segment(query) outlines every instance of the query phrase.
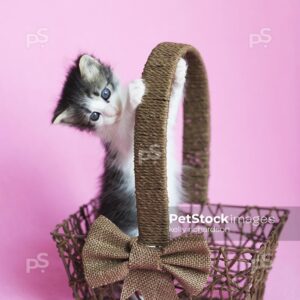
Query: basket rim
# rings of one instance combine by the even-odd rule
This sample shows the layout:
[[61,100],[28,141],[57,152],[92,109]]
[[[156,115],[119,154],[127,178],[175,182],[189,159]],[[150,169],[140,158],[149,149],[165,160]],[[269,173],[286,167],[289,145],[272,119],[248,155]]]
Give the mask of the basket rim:
[[[248,205],[247,206],[216,203],[209,203],[211,202],[201,204],[191,203],[182,203],[182,205],[189,205],[190,207],[201,206],[206,206],[214,208],[233,208],[246,210],[253,209],[265,210],[274,211],[283,215],[279,216],[279,221],[273,224],[274,225],[267,237],[267,239],[265,243],[262,243],[262,246],[280,230],[280,226],[284,224],[288,218],[290,212],[288,209],[275,207],[261,206],[256,205],[252,206]],[[59,231],[65,227],[72,218],[76,218],[83,210],[94,204],[95,206],[96,199],[92,199],[91,201],[85,204],[80,206],[78,210],[74,213],[70,214],[68,218],[62,220],[62,222],[56,225],[54,229],[49,233],[56,242],[56,238],[70,238],[85,239],[86,235],[75,234],[71,233],[64,233]],[[243,246],[241,247],[237,246],[221,245],[215,244],[209,245],[210,251],[224,251],[245,252],[255,254],[259,253],[261,251],[261,247],[257,249],[252,248]]]

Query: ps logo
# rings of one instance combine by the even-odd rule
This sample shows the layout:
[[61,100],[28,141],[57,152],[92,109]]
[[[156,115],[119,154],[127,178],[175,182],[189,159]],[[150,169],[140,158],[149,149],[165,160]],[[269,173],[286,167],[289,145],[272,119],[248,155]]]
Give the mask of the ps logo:
[[160,146],[156,144],[149,146],[149,150],[140,150],[139,153],[139,163],[140,165],[144,162],[143,161],[151,160],[155,161],[154,163],[158,160],[160,159],[161,155]]
[[257,257],[253,259],[252,258],[252,262],[253,268],[251,272],[255,272],[255,271],[260,269],[264,270],[268,270],[271,269],[272,265],[272,255],[267,253],[263,253],[262,255]]
[[30,33],[26,35],[26,44],[27,48],[29,48],[33,45],[35,44],[39,44],[42,48],[48,41],[48,35],[46,34],[47,30],[47,28],[39,28],[36,33]]
[[40,272],[44,274],[45,270],[49,265],[50,264],[47,258],[49,254],[45,253],[39,253],[36,258],[30,258],[26,259],[26,273],[30,273],[32,269],[33,270],[36,269],[40,269]]
[[254,33],[249,35],[249,47],[252,48],[256,45],[261,44],[265,47],[271,42],[272,38],[271,34],[271,29],[269,28],[262,28],[259,33]]

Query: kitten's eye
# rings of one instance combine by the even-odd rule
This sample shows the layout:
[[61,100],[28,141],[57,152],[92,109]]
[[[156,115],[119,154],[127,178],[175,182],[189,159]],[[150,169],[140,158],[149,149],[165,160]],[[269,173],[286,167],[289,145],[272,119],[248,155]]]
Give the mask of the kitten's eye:
[[110,97],[111,96],[111,92],[108,88],[104,88],[101,93],[101,97],[105,100],[107,101]]
[[99,119],[100,115],[100,113],[98,112],[92,112],[90,116],[90,119],[93,121],[97,121]]

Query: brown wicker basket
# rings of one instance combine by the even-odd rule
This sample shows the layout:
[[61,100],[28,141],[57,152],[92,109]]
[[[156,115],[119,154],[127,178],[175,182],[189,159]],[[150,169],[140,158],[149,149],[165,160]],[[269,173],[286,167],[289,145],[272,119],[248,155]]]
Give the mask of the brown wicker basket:
[[[254,225],[250,223],[232,223],[229,230],[222,225],[185,224],[185,230],[203,232],[208,241],[211,252],[212,266],[207,284],[200,295],[192,298],[187,295],[178,283],[176,287],[180,299],[262,299],[268,272],[274,258],[279,235],[288,217],[288,210],[272,208],[231,206],[207,204],[207,196],[209,161],[209,107],[207,81],[204,65],[197,51],[192,46],[172,43],[162,43],[153,50],[146,64],[143,75],[147,88],[147,92],[137,112],[135,130],[135,166],[136,188],[139,230],[139,242],[150,245],[163,245],[168,242],[170,236],[166,172],[166,132],[168,111],[173,75],[179,58],[184,56],[189,65],[187,74],[186,95],[184,106],[184,139],[183,162],[186,167],[185,174],[186,189],[191,203],[180,208],[183,215],[202,214],[216,216],[222,213],[240,216],[272,217],[274,222]],[[81,300],[120,299],[121,282],[92,290],[85,281],[81,256],[86,237],[93,222],[98,216],[98,201],[92,200],[89,204],[82,206],[79,211],[57,226],[52,233],[68,276],[69,284],[73,291],[74,299]],[[149,149],[154,144],[160,146],[161,154],[158,161],[146,160],[141,164],[139,160],[140,150]],[[149,217],[150,212],[155,217]]]
[[[288,216],[288,211],[282,209],[255,207],[232,206],[209,204],[190,205],[190,213],[199,213],[206,210],[213,216],[229,211],[237,215],[273,216],[276,222],[272,225],[266,226],[261,224],[255,228],[249,224],[244,226],[235,225],[229,232],[224,231],[219,235],[208,230],[204,233],[209,243],[212,256],[212,266],[210,276],[207,284],[200,296],[192,299],[242,299],[253,300],[263,299],[266,279],[275,255],[278,238]],[[79,300],[87,299],[96,300],[104,299],[115,300],[120,299],[121,283],[94,290],[89,288],[84,278],[81,254],[85,239],[91,225],[97,217],[98,201],[93,199],[89,204],[82,206],[77,213],[72,215],[55,229],[52,233],[68,276],[69,284],[73,291],[74,299]],[[189,298],[181,291],[181,300]]]

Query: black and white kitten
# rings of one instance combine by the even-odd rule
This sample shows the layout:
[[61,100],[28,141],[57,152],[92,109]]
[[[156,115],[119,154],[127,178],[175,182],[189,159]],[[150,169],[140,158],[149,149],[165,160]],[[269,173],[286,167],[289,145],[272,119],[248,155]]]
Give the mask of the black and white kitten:
[[[105,148],[105,158],[104,171],[101,177],[101,190],[99,195],[100,207],[99,213],[107,217],[125,233],[133,236],[137,234],[137,221],[135,199],[134,165],[133,150],[135,115],[136,108],[141,102],[146,89],[142,79],[135,80],[126,87],[121,86],[117,78],[110,67],[99,60],[89,55],[82,55],[77,60],[68,73],[60,99],[54,113],[52,123],[69,125],[85,131],[93,132],[99,137]],[[182,191],[180,179],[181,166],[175,157],[174,132],[178,109],[183,95],[187,65],[184,59],[180,59],[177,66],[170,103],[168,126],[167,159],[168,191],[170,206],[176,206],[182,199]],[[148,132],[151,133],[151,127]]]

